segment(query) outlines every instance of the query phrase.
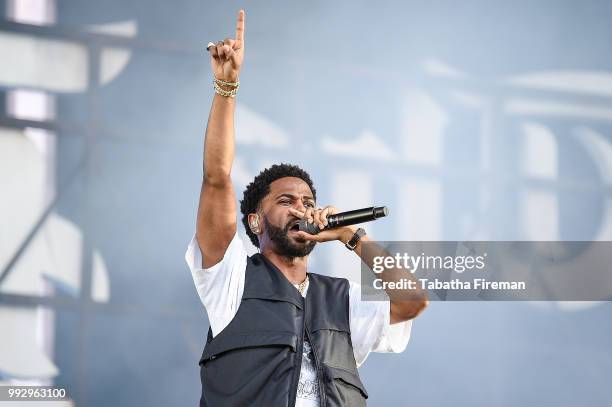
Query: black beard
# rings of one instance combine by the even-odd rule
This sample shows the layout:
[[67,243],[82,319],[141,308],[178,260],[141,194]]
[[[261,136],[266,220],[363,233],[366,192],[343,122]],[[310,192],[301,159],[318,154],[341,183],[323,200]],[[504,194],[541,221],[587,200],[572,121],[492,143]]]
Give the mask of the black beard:
[[287,224],[283,229],[270,224],[268,221],[267,217],[264,216],[265,229],[270,240],[275,243],[275,250],[278,254],[290,257],[303,257],[309,255],[317,243],[313,241],[302,240],[299,244],[295,244],[289,239],[288,234],[291,222]]

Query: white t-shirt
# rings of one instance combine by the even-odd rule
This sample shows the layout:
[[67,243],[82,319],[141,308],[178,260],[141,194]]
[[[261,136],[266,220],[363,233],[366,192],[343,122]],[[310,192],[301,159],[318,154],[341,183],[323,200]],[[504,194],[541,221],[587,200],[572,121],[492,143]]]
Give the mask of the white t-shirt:
[[[202,269],[202,255],[195,236],[191,240],[185,255],[199,296],[207,311],[213,337],[220,333],[231,321],[236,314],[243,295],[248,253],[237,233],[230,243],[221,261],[208,269]],[[390,301],[361,301],[359,285],[349,281],[349,311],[351,338],[356,362],[358,367],[365,361],[370,352],[399,353],[405,349],[410,337],[411,321],[390,325]],[[296,403],[296,407],[319,407],[319,396],[318,383],[310,344],[305,341]],[[307,296],[308,284],[303,295]]]

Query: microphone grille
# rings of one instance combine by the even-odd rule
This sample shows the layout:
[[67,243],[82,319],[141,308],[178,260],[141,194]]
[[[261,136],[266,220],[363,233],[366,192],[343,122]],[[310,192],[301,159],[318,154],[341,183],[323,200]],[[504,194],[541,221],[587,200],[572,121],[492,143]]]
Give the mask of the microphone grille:
[[381,207],[375,207],[374,210],[374,218],[378,218],[387,216],[389,213],[389,211],[387,207],[385,206]]
[[319,233],[320,229],[313,223],[308,223],[305,219],[301,219],[299,222],[299,230],[314,235]]

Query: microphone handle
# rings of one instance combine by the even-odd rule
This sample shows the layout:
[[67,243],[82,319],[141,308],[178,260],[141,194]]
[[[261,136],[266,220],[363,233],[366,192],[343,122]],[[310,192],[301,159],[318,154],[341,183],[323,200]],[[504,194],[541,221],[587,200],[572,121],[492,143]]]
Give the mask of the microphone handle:
[[300,221],[300,230],[312,234],[318,234],[320,231],[340,227],[371,221],[381,217],[387,216],[389,212],[387,206],[383,207],[372,207],[349,211],[327,216],[328,224],[324,229],[320,229],[313,223],[309,223],[305,220]]
[[377,216],[377,207],[370,207],[361,209],[338,213],[338,214],[328,216],[328,225],[325,229],[347,226],[374,220],[380,217],[388,215],[388,211],[386,207],[380,207],[384,209],[384,214]]

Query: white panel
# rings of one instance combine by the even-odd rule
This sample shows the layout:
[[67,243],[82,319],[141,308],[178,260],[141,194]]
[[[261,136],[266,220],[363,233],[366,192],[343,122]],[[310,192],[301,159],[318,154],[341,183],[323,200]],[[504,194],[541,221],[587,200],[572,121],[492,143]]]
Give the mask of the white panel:
[[11,56],[11,63],[0,64],[0,85],[16,87],[34,87],[52,91],[65,92],[81,92],[85,90],[87,85],[87,69],[88,65],[87,54],[85,47],[72,42],[38,38],[20,34],[0,32],[0,54]]
[[109,83],[117,77],[125,68],[129,63],[132,53],[130,50],[122,48],[112,47],[103,47],[100,56],[100,83],[104,85]]
[[[364,207],[368,207],[373,205],[373,186],[372,175],[367,172],[355,169],[353,170],[345,170],[335,171],[330,181],[332,193],[331,202],[317,202],[322,206],[330,204],[336,206],[342,211],[357,209]],[[329,247],[331,270],[326,271],[331,275],[334,276],[344,277],[356,282],[360,282],[360,262],[359,257],[352,252],[348,250],[339,242],[329,242],[324,245],[333,245]],[[370,236],[376,237],[373,223],[369,223],[365,228]]]
[[7,114],[15,118],[42,121],[47,121],[55,118],[55,98],[44,92],[33,90],[28,90],[18,89],[16,90],[11,90],[7,92]]
[[586,94],[605,95],[612,95],[612,74],[605,72],[581,71],[552,71],[548,72],[541,72],[528,74],[509,79],[507,82],[511,84],[537,89],[545,89],[557,91],[562,91]]
[[522,160],[521,167],[526,176],[548,179],[557,179],[558,171],[557,145],[555,137],[551,130],[541,124],[532,122],[522,123],[523,139],[523,151],[521,155]]
[[138,32],[138,22],[135,20],[124,20],[126,21],[121,21],[104,24],[97,24],[88,26],[88,30],[95,33],[107,34],[132,38],[136,36]]
[[0,199],[0,249],[0,269],[4,269],[10,258],[18,247],[20,242],[25,238],[30,228],[42,213],[46,199],[45,190],[47,169],[44,157],[38,150],[37,146],[25,137],[23,133],[15,130],[0,129],[0,184],[2,188],[2,199]]
[[596,238],[593,240],[600,241],[612,241],[612,200],[607,200],[605,207],[604,218],[600,223]]
[[579,127],[573,131],[573,133],[587,150],[598,168],[601,177],[608,186],[612,184],[612,145],[606,136],[588,127]]
[[327,154],[334,156],[341,156],[361,158],[368,158],[377,160],[392,161],[396,160],[397,156],[391,147],[387,146],[380,136],[371,131],[366,129],[361,132],[360,135],[349,140],[342,140],[334,138],[328,135],[324,136],[322,140],[322,150]]
[[50,378],[58,375],[58,369],[47,356],[37,341],[36,325],[37,309],[23,309],[11,307],[0,307],[0,325],[2,329],[2,346],[0,346],[0,371],[10,376],[20,378]]
[[322,205],[331,204],[337,207],[342,211],[356,209],[373,205],[372,196],[373,192],[372,173],[356,169],[352,170],[336,170],[333,174],[331,181],[332,185],[332,193],[331,202],[318,202]]
[[507,114],[528,116],[531,115],[559,117],[572,117],[612,121],[612,109],[606,105],[562,103],[553,100],[539,99],[531,99],[516,97],[518,98],[510,98],[504,106],[504,110]]
[[[77,297],[80,291],[82,260],[82,232],[73,223],[53,213],[46,220],[44,224],[25,249],[24,253],[15,264],[0,288],[0,292],[29,295],[44,295],[44,278],[49,279],[69,295]],[[21,243],[21,239],[15,239],[12,243]]]
[[436,77],[440,77],[452,79],[469,79],[468,75],[463,71],[451,65],[446,62],[435,59],[428,58],[423,61],[421,65],[424,71],[431,75]]
[[442,134],[447,122],[447,115],[431,96],[421,91],[415,90],[404,91],[405,96],[401,107],[400,142],[402,154],[408,161],[420,164],[440,165],[442,157]]
[[559,225],[558,204],[556,194],[546,191],[542,191],[530,190],[525,192],[521,204],[521,210],[520,219],[525,236],[525,240],[545,241],[550,240],[559,240]]
[[427,180],[423,179],[409,177],[411,178],[404,179],[398,187],[399,191],[398,196],[398,200],[404,205],[395,211],[397,218],[397,224],[399,229],[396,233],[400,240],[413,240],[434,241],[441,240],[442,236],[442,194],[440,185],[438,181]]
[[7,18],[17,22],[35,25],[46,25],[53,24],[56,20],[56,7],[55,0],[7,0]]
[[280,127],[273,121],[255,112],[247,107],[243,104],[237,103],[236,109],[235,132],[236,143],[239,145],[259,145],[267,147],[286,147],[289,143],[289,138],[285,130]]
[[106,265],[102,256],[98,250],[94,250],[93,253],[92,282],[91,291],[92,299],[97,302],[107,303],[110,299],[110,289],[109,274]]
[[236,154],[234,160],[232,167],[231,173],[231,177],[234,184],[236,190],[236,194],[242,199],[241,194],[248,184],[252,182],[254,178],[257,174],[249,171],[248,164],[247,160],[240,154]]
[[477,109],[483,109],[485,105],[485,98],[481,95],[477,93],[469,91],[465,91],[450,91],[449,94],[450,99],[457,103],[461,106],[466,108]]
[[[54,172],[48,166],[54,159],[52,150],[43,149],[23,133],[12,130],[2,130],[0,134],[0,183],[4,199],[0,201],[0,270],[5,268],[46,208],[53,193],[53,184],[50,180]],[[82,238],[80,229],[71,222],[55,214],[51,213],[28,245],[0,288],[4,292],[34,295],[45,295],[45,278],[50,279],[73,295],[77,295],[80,289],[81,253]],[[41,135],[42,141],[50,140]]]

